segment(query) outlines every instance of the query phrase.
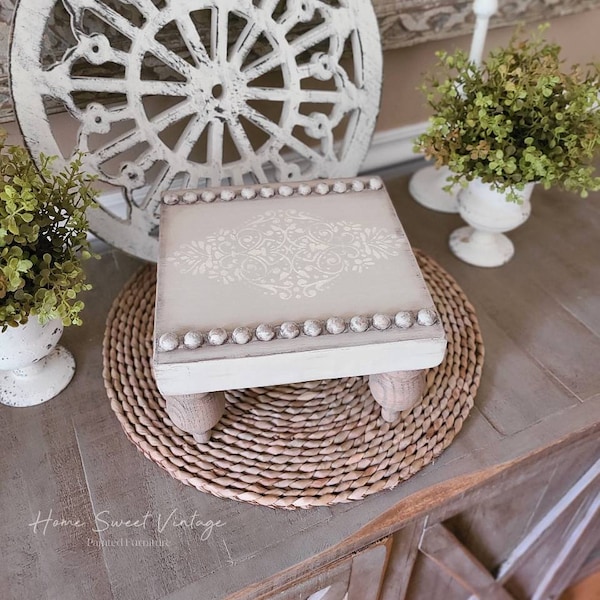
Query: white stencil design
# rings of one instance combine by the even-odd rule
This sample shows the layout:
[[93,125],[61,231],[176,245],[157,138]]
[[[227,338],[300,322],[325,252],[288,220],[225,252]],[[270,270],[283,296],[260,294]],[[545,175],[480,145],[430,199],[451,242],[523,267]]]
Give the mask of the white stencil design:
[[400,254],[401,240],[388,230],[344,221],[328,222],[304,212],[289,209],[268,211],[249,222],[242,229],[220,230],[201,239],[182,244],[168,259],[181,273],[207,277],[225,284],[243,282],[272,295],[277,295],[282,299],[313,297],[345,273],[361,273],[379,261]]

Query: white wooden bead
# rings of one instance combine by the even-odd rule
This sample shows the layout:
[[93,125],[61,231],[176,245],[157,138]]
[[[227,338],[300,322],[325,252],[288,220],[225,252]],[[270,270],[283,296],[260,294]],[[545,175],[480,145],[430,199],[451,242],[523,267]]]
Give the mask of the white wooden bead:
[[178,203],[179,199],[179,198],[178,194],[172,192],[168,192],[163,195],[163,202],[168,205],[173,205]]
[[344,332],[346,328],[346,324],[343,318],[339,317],[331,317],[327,320],[326,325],[327,331],[332,334],[336,335]]
[[240,193],[243,198],[248,200],[251,199],[255,198],[257,194],[256,193],[255,189],[251,188],[243,188]]
[[430,326],[434,324],[437,320],[437,315],[433,310],[427,309],[420,309],[417,315],[417,321],[420,325],[425,326]]
[[355,332],[362,332],[366,331],[369,327],[369,318],[365,316],[359,315],[351,318],[350,323],[350,329]]
[[186,191],[182,196],[182,201],[187,204],[195,203],[197,201],[198,197],[196,193],[191,191]]
[[160,350],[169,352],[178,348],[179,344],[179,338],[175,333],[169,332],[161,335],[158,343]]
[[246,327],[238,327],[233,330],[232,336],[232,340],[237,344],[245,344],[249,342],[252,338],[252,333],[250,329]]
[[357,179],[352,182],[352,187],[353,191],[359,192],[364,190],[365,189],[365,185],[363,181],[358,179]]
[[304,333],[308,336],[315,337],[321,334],[323,330],[323,326],[321,321],[312,319],[304,322],[303,329]]
[[334,192],[338,193],[342,193],[346,192],[347,188],[347,184],[345,182],[341,181],[336,181],[333,186],[333,188]]
[[203,202],[207,202],[208,203],[213,202],[216,198],[216,194],[213,192],[209,190],[202,192],[200,196]]
[[390,317],[385,314],[378,313],[373,315],[372,319],[373,327],[379,330],[384,330],[388,329],[391,325],[392,321]]
[[289,339],[296,338],[300,333],[300,328],[296,323],[292,322],[283,322],[280,327],[280,334],[282,338]]
[[278,192],[280,196],[287,197],[293,195],[294,191],[292,187],[287,185],[283,185],[279,187]]
[[235,199],[236,195],[235,191],[228,189],[226,189],[221,191],[220,196],[221,200],[226,201],[231,201]]
[[267,324],[259,324],[256,329],[256,336],[258,340],[263,341],[269,341],[275,337],[275,329],[271,325]]
[[311,185],[303,183],[298,186],[297,190],[300,195],[305,196],[310,195],[312,191]]
[[273,188],[269,187],[262,187],[259,192],[261,197],[265,198],[269,198],[275,196],[275,192]]
[[203,344],[203,336],[201,332],[195,331],[190,331],[185,334],[183,342],[184,346],[189,349],[195,349],[199,347]]
[[315,187],[315,192],[321,195],[325,195],[329,193],[330,190],[329,185],[324,182],[319,182]]
[[379,190],[383,187],[383,183],[381,179],[377,177],[372,177],[374,178],[369,179],[369,188],[372,190]]
[[225,343],[227,339],[227,333],[225,329],[221,328],[214,328],[209,331],[207,338],[209,344],[217,346],[217,345],[221,345]]
[[411,312],[407,311],[401,311],[396,314],[394,319],[397,327],[404,329],[410,328],[414,323],[414,318]]

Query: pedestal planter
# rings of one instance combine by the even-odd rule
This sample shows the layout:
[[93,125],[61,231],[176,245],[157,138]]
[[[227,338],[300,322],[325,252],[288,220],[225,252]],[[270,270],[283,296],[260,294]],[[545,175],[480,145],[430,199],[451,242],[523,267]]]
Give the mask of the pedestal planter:
[[63,332],[63,326],[59,318],[42,325],[36,317],[30,317],[26,324],[15,327],[8,327],[5,332],[0,332],[0,403],[10,406],[24,407],[39,404],[52,398],[62,391],[72,379],[75,371],[75,362],[71,354],[65,349],[57,344]]
[[464,262],[481,267],[494,267],[503,265],[511,259],[514,253],[514,245],[503,233],[514,229],[524,223],[530,215],[531,209],[530,198],[534,184],[528,184],[520,194],[521,203],[507,201],[506,194],[495,191],[480,180],[474,180],[458,194],[459,215],[471,226],[459,228],[451,234],[449,244],[451,251]]

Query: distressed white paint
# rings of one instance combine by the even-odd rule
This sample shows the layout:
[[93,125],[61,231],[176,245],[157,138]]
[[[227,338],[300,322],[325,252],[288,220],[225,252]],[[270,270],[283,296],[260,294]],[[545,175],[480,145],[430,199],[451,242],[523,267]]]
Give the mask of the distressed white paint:
[[504,265],[514,255],[514,245],[503,232],[509,231],[523,224],[529,216],[531,211],[530,197],[534,187],[533,183],[527,184],[520,194],[521,203],[506,201],[506,194],[494,190],[477,178],[459,192],[458,199],[460,216],[471,226],[457,229],[451,234],[449,243],[451,251],[464,262],[481,267],[494,267]]
[[417,335],[411,340],[408,335],[388,343],[375,336],[359,339],[332,335],[338,345],[313,344],[305,338],[299,344],[291,344],[291,340],[281,340],[268,344],[268,352],[259,353],[256,346],[224,346],[230,351],[227,356],[206,351],[203,360],[189,353],[181,354],[169,353],[170,363],[163,360],[164,354],[160,354],[160,360],[155,360],[154,371],[159,389],[164,395],[174,395],[239,388],[285,384],[293,382],[356,376],[403,370],[417,370],[434,367],[443,360],[446,346],[443,329],[440,325],[426,334]]
[[[157,350],[164,333],[177,332],[181,340],[187,331],[220,333],[223,344],[205,344],[193,349],[181,344],[169,351],[154,353],[154,370],[159,388],[164,395],[192,394],[231,388],[281,384],[307,380],[428,368],[442,362],[446,343],[442,325],[435,319],[435,308],[413,254],[385,189],[378,189],[381,180],[363,179],[358,187],[354,179],[313,182],[303,185],[316,192],[320,182],[330,190],[326,195],[300,193],[300,186],[294,186],[294,194],[264,198],[258,193],[246,201],[239,187],[228,188],[234,198],[229,201],[166,204],[163,208],[155,325]],[[180,270],[170,258],[181,245],[214,234],[220,259],[232,262],[232,273],[240,273],[240,265],[231,250],[239,241],[239,233],[233,242],[228,231],[244,232],[245,258],[255,249],[259,260],[271,265],[290,242],[284,233],[300,212],[311,214],[322,236],[321,240],[310,225],[294,231],[294,245],[322,258],[304,264],[298,273],[290,268],[281,270],[278,283],[285,289],[288,280],[298,287],[309,286],[313,278],[306,272],[314,262],[336,274],[317,294],[265,294],[260,285],[262,269],[255,268],[256,282],[211,276],[205,268],[193,276]],[[362,232],[377,232],[392,252],[383,253],[369,244],[353,245],[357,232],[338,225],[343,215],[344,221],[362,223]],[[256,331],[258,340],[243,344],[227,342],[228,334],[240,325]],[[255,217],[271,210],[293,216],[273,229],[273,222]],[[303,323],[313,320],[324,324],[319,335],[305,334]],[[351,329],[352,316],[369,315],[366,331],[357,319]],[[352,268],[360,256],[370,268]],[[257,330],[267,335],[268,342],[261,341]],[[338,269],[351,258],[348,269]],[[270,323],[272,331],[262,331]],[[171,192],[181,198],[184,192]],[[217,197],[224,190],[214,190]]]
[[[417,3],[412,0],[396,0],[391,11],[390,0],[373,0],[373,5],[381,23],[382,44],[385,50],[413,45],[431,40],[466,35],[471,32],[472,25],[469,21],[469,5],[465,3],[440,4],[438,0],[425,0]],[[519,23],[545,21],[594,8],[594,0],[570,0],[566,3],[517,0],[509,3],[502,3],[499,8],[499,12],[493,23],[494,27],[509,26]],[[8,75],[8,49],[10,37],[10,25],[17,0],[0,0],[0,122],[14,120],[12,104],[9,100]],[[64,48],[53,41],[69,39],[69,23],[62,19],[52,19],[49,24],[47,39],[48,43],[44,45],[44,54],[49,57],[49,62],[60,61]],[[132,2],[122,2],[124,15],[134,13]],[[50,110],[60,109],[60,102],[51,102]],[[183,47],[183,42],[179,39],[179,47]],[[157,73],[161,72],[157,69],[152,71]],[[21,2],[37,0],[21,0]]]
[[57,319],[42,325],[36,317],[30,317],[26,324],[7,328],[4,332],[0,332],[0,403],[10,406],[18,407],[33,406],[53,398],[67,386],[76,371],[73,356],[65,349],[57,344],[63,332],[63,324]]
[[[74,149],[86,152],[85,168],[104,181],[123,188],[128,212],[122,220],[103,208],[90,211],[91,229],[102,239],[142,258],[156,257],[156,233],[160,195],[179,177],[185,186],[240,184],[246,181],[293,180],[354,175],[367,150],[375,123],[380,96],[382,59],[378,29],[371,2],[344,0],[332,6],[319,0],[289,1],[283,13],[275,12],[277,0],[264,0],[258,5],[250,0],[183,0],[158,6],[148,0],[134,3],[146,22],[140,28],[100,0],[66,0],[76,43],[53,68],[45,69],[39,61],[43,35],[55,1],[45,0],[21,3],[16,10],[11,56],[11,77],[17,117],[31,152],[63,156],[49,126],[43,102],[44,97],[60,101],[80,125]],[[83,24],[88,12],[98,16],[132,43],[128,50],[117,49],[105,34],[91,31]],[[123,77],[72,76],[73,65],[82,60],[94,65],[116,64],[124,69]],[[199,34],[191,16],[199,10],[211,10],[210,43]],[[164,71],[162,78],[145,79],[142,71],[148,54]],[[173,51],[163,30],[175,23],[181,36]],[[236,39],[230,39],[230,20],[244,18],[247,22]],[[154,115],[145,102],[149,97],[171,104]],[[109,106],[93,100],[107,93],[120,94],[121,101]],[[244,124],[249,122],[268,139],[257,145]],[[176,140],[166,141],[168,129],[177,123],[186,123]],[[351,39],[351,70],[341,60],[346,40]],[[90,93],[91,100],[83,107],[73,101],[72,93]],[[205,139],[205,155],[190,157],[200,139]],[[228,156],[225,137],[230,137],[239,157]],[[264,42],[273,49],[257,57],[252,53]],[[335,130],[349,118],[339,146],[334,145],[340,131]],[[278,73],[282,82],[263,82],[262,76]],[[308,24],[309,31],[297,37],[295,25]],[[282,109],[280,117],[269,117],[269,107]],[[260,111],[255,102],[264,103]]]

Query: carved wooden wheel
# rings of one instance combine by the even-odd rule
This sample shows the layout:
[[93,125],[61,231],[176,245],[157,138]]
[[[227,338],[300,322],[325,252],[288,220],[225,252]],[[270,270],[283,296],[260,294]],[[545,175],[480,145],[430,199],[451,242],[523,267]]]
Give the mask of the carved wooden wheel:
[[[107,204],[90,212],[91,229],[104,240],[139,257],[156,259],[159,199],[162,192],[169,187],[195,187],[355,175],[368,148],[379,104],[382,64],[377,25],[370,2],[361,0],[36,0],[21,0],[16,11],[11,50],[11,83],[16,115],[31,154],[58,155],[57,169],[77,151],[86,152],[85,166],[103,182],[121,188],[127,210],[120,215]],[[61,19],[70,19],[73,39],[64,41],[62,60],[49,64],[45,61],[48,23]],[[59,101],[72,118],[60,120],[61,134],[48,118],[48,106]]]

